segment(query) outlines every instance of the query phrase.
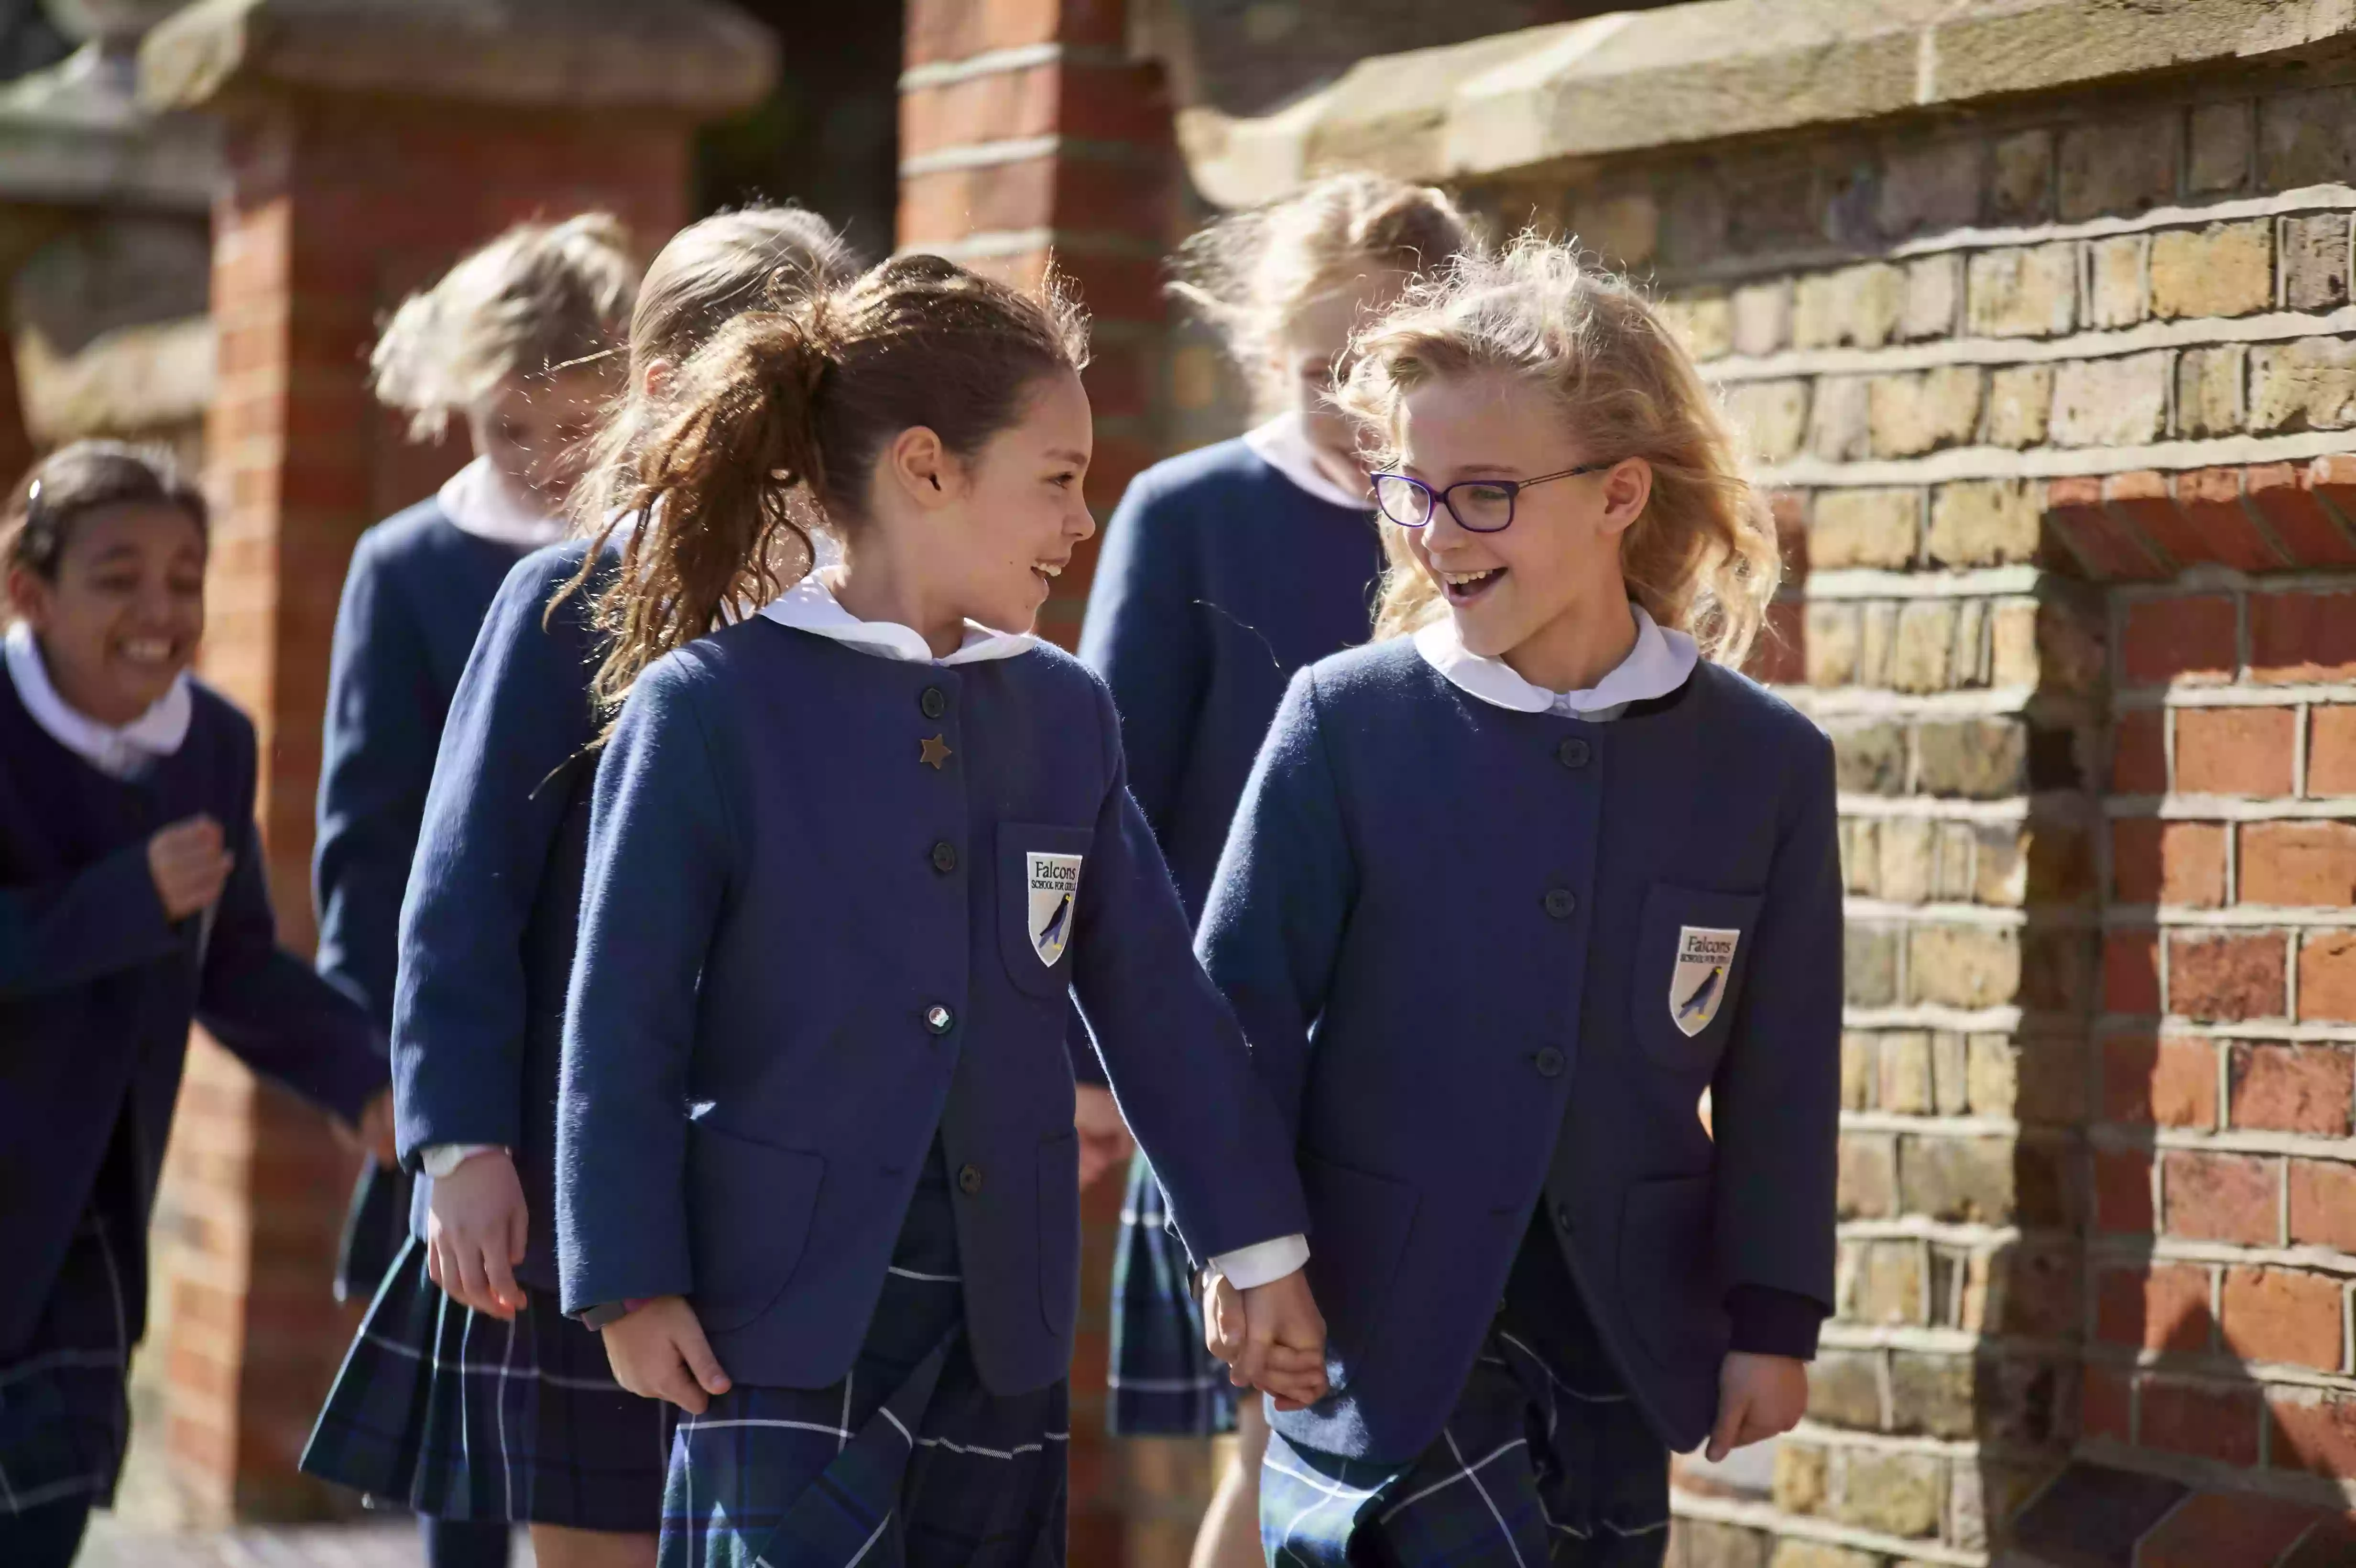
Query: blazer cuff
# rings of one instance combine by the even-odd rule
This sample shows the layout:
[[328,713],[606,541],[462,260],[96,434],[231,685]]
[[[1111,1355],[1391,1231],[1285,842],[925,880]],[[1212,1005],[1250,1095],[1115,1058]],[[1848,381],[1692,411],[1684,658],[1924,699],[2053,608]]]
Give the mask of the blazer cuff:
[[1304,1235],[1296,1233],[1262,1242],[1214,1256],[1210,1264],[1239,1290],[1254,1288],[1275,1282],[1302,1268],[1310,1258],[1310,1250]]
[[1742,1285],[1729,1290],[1726,1304],[1732,1321],[1731,1350],[1810,1360],[1815,1357],[1820,1326],[1828,1310],[1812,1297],[1764,1285]]

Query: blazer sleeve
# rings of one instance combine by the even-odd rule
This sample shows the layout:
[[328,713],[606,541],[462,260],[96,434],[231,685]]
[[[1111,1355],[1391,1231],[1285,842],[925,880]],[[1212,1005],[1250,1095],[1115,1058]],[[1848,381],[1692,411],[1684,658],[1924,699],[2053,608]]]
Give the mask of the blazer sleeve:
[[1075,913],[1074,990],[1101,1051],[1116,1098],[1159,1176],[1179,1229],[1196,1255],[1205,1257],[1307,1231],[1306,1211],[1289,1133],[1251,1069],[1249,1053],[1233,1014],[1190,951],[1188,921],[1145,816],[1126,785],[1111,702],[1098,692],[1110,782],[1099,809]]
[[318,912],[318,970],[361,1004],[383,1032],[391,1027],[399,917],[434,758],[438,717],[422,629],[401,598],[373,542],[364,539],[347,576],[333,637],[314,864],[314,892]]
[[1209,646],[1201,618],[1195,556],[1185,507],[1146,477],[1130,485],[1108,527],[1084,621],[1079,656],[1108,685],[1118,712],[1130,791],[1159,839],[1170,827],[1208,677]]
[[567,1006],[560,1094],[556,1196],[562,1310],[569,1314],[624,1299],[691,1293],[693,1288],[685,1191],[686,1125],[679,1111],[695,1037],[698,981],[727,895],[735,843],[700,707],[691,653],[674,653],[641,676],[605,747],[596,778],[581,923]]
[[1312,1052],[1311,1031],[1323,1010],[1346,924],[1356,898],[1356,871],[1329,755],[1323,737],[1313,669],[1295,674],[1257,759],[1207,899],[1196,945],[1204,963],[1234,1008],[1249,1041],[1259,1076],[1269,1086],[1290,1134],[1295,1137]]
[[1837,815],[1830,742],[1812,730],[1792,777],[1792,792],[1771,863],[1749,974],[1711,1093],[1717,1163],[1715,1232],[1723,1278],[1731,1293],[1756,1286],[1809,1298],[1828,1313],[1834,1301],[1843,911],[1837,839]]
[[577,570],[584,548],[576,545],[534,553],[512,569],[495,599],[455,692],[423,807],[418,846],[402,912],[391,1039],[398,1127],[404,1160],[437,1144],[517,1145],[522,1138],[521,1083],[527,1019],[525,934],[573,795],[573,767],[587,766],[596,731],[587,688],[592,645],[584,590],[549,611],[550,598]]
[[179,945],[180,934],[167,920],[147,861],[147,842],[143,838],[70,875],[40,883],[0,888],[0,997],[21,997],[77,987],[105,975],[168,956]]
[[197,1019],[223,1045],[257,1072],[278,1081],[349,1123],[356,1123],[368,1102],[388,1084],[382,1043],[360,1006],[277,943],[262,847],[252,816],[252,794],[250,773],[233,846],[234,866],[220,900],[204,917]]

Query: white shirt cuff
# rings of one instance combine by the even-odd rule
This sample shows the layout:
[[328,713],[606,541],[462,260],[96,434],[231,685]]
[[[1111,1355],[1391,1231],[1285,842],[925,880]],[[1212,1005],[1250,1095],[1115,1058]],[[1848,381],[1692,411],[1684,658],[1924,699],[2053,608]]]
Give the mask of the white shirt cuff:
[[425,1175],[435,1179],[446,1178],[467,1159],[478,1154],[506,1151],[499,1146],[478,1144],[445,1144],[427,1147],[420,1155],[421,1168]]
[[1214,1256],[1211,1265],[1238,1289],[1249,1289],[1273,1283],[1302,1268],[1311,1255],[1304,1234],[1293,1233]]

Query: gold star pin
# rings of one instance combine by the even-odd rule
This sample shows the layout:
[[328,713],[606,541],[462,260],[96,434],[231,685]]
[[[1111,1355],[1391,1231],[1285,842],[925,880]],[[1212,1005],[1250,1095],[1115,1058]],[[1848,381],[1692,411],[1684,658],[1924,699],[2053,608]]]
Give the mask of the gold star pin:
[[920,743],[920,761],[939,771],[952,753],[942,735],[937,734],[932,737],[923,739]]

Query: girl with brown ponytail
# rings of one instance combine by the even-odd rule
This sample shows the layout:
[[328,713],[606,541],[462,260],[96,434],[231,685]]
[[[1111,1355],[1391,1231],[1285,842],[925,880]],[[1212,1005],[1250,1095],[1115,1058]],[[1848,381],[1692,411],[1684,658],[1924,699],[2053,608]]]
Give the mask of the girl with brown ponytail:
[[[720,1563],[1035,1564],[1063,1562],[1068,1371],[1078,1292],[1078,1143],[1064,1021],[1075,996],[1130,1120],[1155,1158],[1183,1237],[1242,1293],[1237,1373],[1293,1408],[1323,1395],[1323,1324],[1301,1280],[1303,1193],[1228,1008],[1192,958],[1187,923],[1151,835],[1127,790],[1118,724],[1102,684],[1028,631],[1054,578],[1094,528],[1080,492],[1092,445],[1080,316],[1055,290],[1037,298],[920,255],[775,309],[738,316],[685,366],[612,504],[643,519],[597,608],[611,638],[597,689],[616,709],[597,773],[559,1101],[558,1234],[564,1310],[600,1328],[618,1381],[679,1405],[659,1552],[666,1568]],[[840,544],[841,562],[813,573],[815,529]]]

